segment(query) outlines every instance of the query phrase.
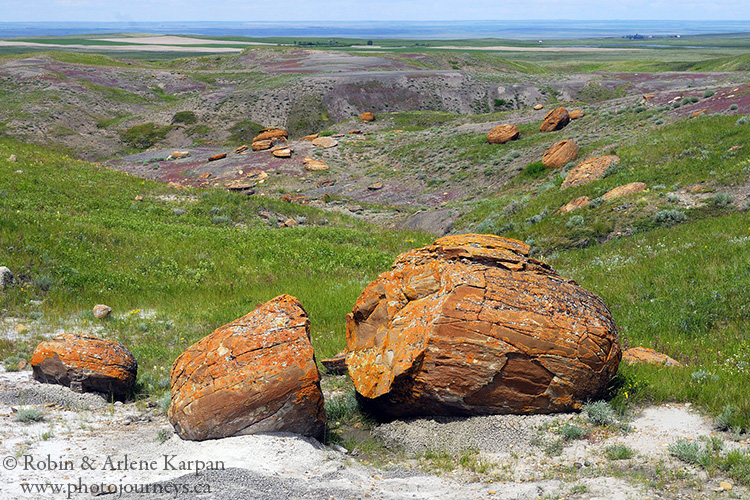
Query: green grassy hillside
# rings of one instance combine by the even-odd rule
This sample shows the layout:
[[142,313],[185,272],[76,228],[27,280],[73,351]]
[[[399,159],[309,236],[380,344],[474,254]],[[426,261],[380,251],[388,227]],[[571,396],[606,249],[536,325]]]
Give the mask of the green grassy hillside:
[[[16,317],[38,334],[48,334],[59,327],[66,331],[95,331],[123,342],[136,354],[142,377],[165,376],[173,360],[184,348],[226,323],[253,310],[256,305],[285,292],[297,296],[311,316],[313,341],[319,358],[331,355],[344,347],[344,317],[367,282],[388,267],[397,253],[431,240],[425,235],[381,230],[358,221],[283,202],[213,190],[178,191],[164,185],[104,169],[61,154],[3,139],[0,143],[0,262],[13,270],[20,283],[0,295],[0,307],[4,317]],[[28,342],[1,341],[0,359],[17,353],[29,357],[39,336]],[[298,228],[269,228],[261,213],[294,218],[302,223]],[[91,308],[99,302],[113,307],[113,318],[102,322],[93,319]],[[19,161],[6,160],[13,153]]]

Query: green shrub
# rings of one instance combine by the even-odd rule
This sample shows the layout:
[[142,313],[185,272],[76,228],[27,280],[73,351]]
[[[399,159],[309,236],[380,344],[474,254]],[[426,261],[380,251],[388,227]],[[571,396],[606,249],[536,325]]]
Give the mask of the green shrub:
[[230,136],[230,141],[234,143],[250,143],[254,137],[258,135],[261,130],[265,128],[264,126],[250,120],[243,120],[245,121],[238,122],[229,128]]
[[21,356],[16,355],[5,358],[3,362],[6,372],[15,372],[19,371],[18,363],[24,359]]
[[160,429],[157,434],[157,438],[156,438],[159,443],[163,443],[167,441],[172,435],[172,431],[169,429],[163,428],[165,429]]
[[53,282],[52,278],[47,274],[41,274],[43,275],[36,276],[32,279],[32,283],[38,288],[43,291],[49,291],[52,286]]
[[742,421],[741,415],[737,411],[735,407],[730,405],[726,405],[716,419],[716,425],[721,430],[729,430],[737,427],[741,427]]
[[44,415],[42,411],[35,408],[25,408],[23,409],[19,409],[16,415],[16,420],[20,422],[25,423],[39,422],[44,420]]
[[559,428],[559,432],[565,440],[570,441],[574,440],[583,439],[587,434],[586,430],[578,426],[570,424],[566,424]]
[[716,92],[713,90],[706,90],[703,95],[703,98],[709,98],[715,95]]
[[230,224],[231,220],[228,216],[220,215],[213,215],[211,219],[212,223],[218,225],[225,225]]
[[531,225],[537,224],[547,217],[548,213],[549,212],[545,209],[541,212],[526,219],[526,224]]
[[541,177],[546,171],[546,167],[544,165],[541,161],[537,161],[529,164],[525,167],[521,173],[521,176],[525,178],[534,179]]
[[610,460],[622,460],[632,458],[634,454],[633,450],[626,446],[621,444],[615,444],[605,448],[605,456]]
[[592,424],[602,426],[610,426],[617,423],[616,412],[608,402],[601,400],[584,404],[582,409]]
[[588,207],[593,209],[598,207],[603,204],[605,200],[601,197],[597,197],[593,199],[589,203]]
[[585,222],[583,217],[579,215],[575,215],[570,217],[566,224],[566,228],[571,228],[583,226]]
[[359,412],[359,407],[354,390],[350,390],[345,395],[334,398],[330,398],[325,401],[325,407],[327,419],[332,422],[350,419]]
[[728,108],[732,111],[734,111],[738,109],[740,107],[736,104],[733,104]]
[[132,147],[138,149],[147,149],[165,138],[167,133],[171,130],[170,126],[161,127],[153,123],[150,122],[134,126],[120,133],[121,140]]
[[738,126],[744,125],[750,122],[750,115],[746,115],[741,117],[735,122],[735,125]]
[[182,123],[188,125],[195,124],[198,120],[196,114],[192,111],[181,111],[174,114],[172,121],[172,123]]
[[167,413],[171,404],[171,392],[167,392],[161,396],[158,400],[158,404],[160,409],[161,409],[164,414],[168,414]]
[[720,462],[720,468],[735,480],[746,485],[750,485],[750,454],[739,450],[735,450],[728,453],[724,459]]
[[660,211],[656,213],[654,217],[654,221],[658,224],[664,227],[670,227],[685,221],[688,219],[685,213],[679,210],[670,209],[666,209]]
[[722,192],[718,192],[712,197],[711,202],[712,206],[719,208],[725,208],[733,202],[734,198],[730,193]]

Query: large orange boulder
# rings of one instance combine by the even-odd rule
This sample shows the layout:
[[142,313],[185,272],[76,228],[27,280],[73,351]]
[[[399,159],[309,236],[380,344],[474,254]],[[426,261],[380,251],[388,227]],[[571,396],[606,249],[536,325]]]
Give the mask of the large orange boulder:
[[359,115],[360,120],[364,121],[365,122],[370,122],[375,120],[375,115],[371,112],[365,112]]
[[562,140],[548,148],[543,155],[542,162],[547,168],[561,168],[569,162],[574,160],[577,156],[580,148],[572,141],[566,140]]
[[569,113],[565,108],[560,107],[548,112],[540,128],[540,131],[545,132],[560,130],[566,126],[570,121]]
[[286,130],[274,127],[261,130],[259,134],[252,141],[253,143],[266,140],[275,140],[282,139],[286,140],[288,138],[288,134]]
[[598,179],[603,178],[608,167],[619,162],[620,158],[615,155],[591,158],[579,164],[569,172],[561,186],[561,190],[586,184]]
[[347,368],[363,404],[381,418],[427,415],[464,415],[518,413],[546,413],[576,409],[602,390],[616,372],[621,356],[615,322],[600,298],[558,275],[549,265],[529,257],[529,246],[522,242],[491,235],[466,234],[439,238],[434,244],[399,255],[390,272],[383,273],[362,292],[347,320]]
[[518,139],[520,135],[520,131],[516,125],[508,124],[501,124],[490,130],[487,135],[488,142],[491,144],[504,144],[512,140]]
[[250,313],[220,328],[190,347],[175,360],[171,372],[171,405],[168,413],[169,419],[182,439],[202,440],[257,433],[286,431],[318,438],[322,437],[326,422],[319,374],[310,340],[308,316],[297,299],[288,295],[282,295],[262,305]]
[[97,392],[111,395],[120,400],[131,395],[137,377],[137,361],[127,348],[119,343],[86,335],[76,334],[62,334],[56,338],[40,343],[35,350],[30,363],[33,370],[33,376],[38,382],[64,385],[80,392]]

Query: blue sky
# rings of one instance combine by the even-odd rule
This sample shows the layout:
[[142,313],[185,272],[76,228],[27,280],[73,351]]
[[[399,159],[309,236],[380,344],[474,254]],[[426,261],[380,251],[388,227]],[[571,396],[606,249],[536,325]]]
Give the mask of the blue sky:
[[680,0],[525,0],[514,2],[499,0],[474,0],[470,2],[413,0],[295,0],[267,0],[263,1],[219,0],[205,1],[167,0],[0,0],[0,22],[43,21],[288,21],[320,21],[401,20],[405,21],[550,19],[601,20],[621,19],[628,20],[750,20],[750,1],[746,0]]

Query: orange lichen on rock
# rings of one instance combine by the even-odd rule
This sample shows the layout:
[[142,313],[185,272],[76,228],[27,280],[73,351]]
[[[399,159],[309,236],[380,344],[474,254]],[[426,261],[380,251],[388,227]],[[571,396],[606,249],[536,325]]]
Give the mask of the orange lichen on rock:
[[325,414],[319,374],[310,340],[308,316],[297,299],[288,295],[282,295],[262,305],[250,313],[220,328],[190,347],[177,358],[171,369],[171,404],[168,414],[171,423],[183,439],[202,440],[265,432],[290,432],[320,438],[325,428]]
[[347,320],[347,367],[365,406],[382,417],[551,412],[580,408],[583,402],[603,389],[617,370],[621,355],[614,321],[600,298],[556,274],[547,264],[529,257],[529,247],[522,242],[490,235],[466,234],[439,238],[434,244],[399,255],[390,272],[383,273],[362,292]]
[[570,121],[569,113],[564,107],[560,107],[548,112],[544,119],[543,123],[540,127],[540,131],[545,132],[560,130],[566,126]]
[[375,120],[375,115],[371,112],[365,112],[359,115],[360,120],[364,121],[365,122],[370,122]]
[[619,162],[620,158],[615,155],[591,158],[579,164],[569,172],[561,186],[561,191],[567,188],[586,184],[603,177],[608,167]]
[[272,127],[265,129],[261,130],[259,134],[252,141],[253,143],[262,141],[267,140],[275,140],[282,139],[286,140],[288,137],[287,131],[279,128]]
[[31,363],[34,378],[39,382],[60,384],[81,392],[99,392],[112,395],[119,399],[129,396],[135,383],[137,374],[137,361],[127,348],[117,342],[80,334],[63,334],[53,339],[40,343],[32,356]]
[[650,348],[640,347],[636,347],[626,350],[623,354],[622,361],[629,364],[640,363],[644,363],[668,366],[681,366],[683,365],[666,354],[660,353]]
[[517,126],[512,124],[501,124],[490,130],[487,135],[488,142],[491,144],[504,144],[512,140],[518,139],[520,135],[520,132]]

